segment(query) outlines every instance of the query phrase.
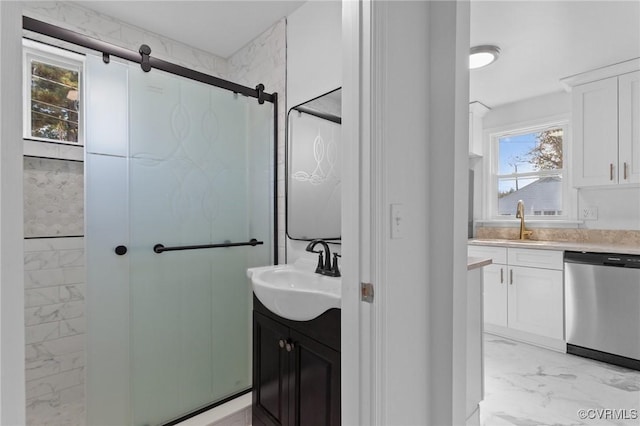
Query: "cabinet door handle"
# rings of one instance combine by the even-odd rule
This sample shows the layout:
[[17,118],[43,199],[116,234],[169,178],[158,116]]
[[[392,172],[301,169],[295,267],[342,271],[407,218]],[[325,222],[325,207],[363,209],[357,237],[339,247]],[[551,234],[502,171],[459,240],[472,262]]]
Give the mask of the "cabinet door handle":
[[614,180],[614,176],[613,174],[614,170],[614,166],[613,163],[610,163],[610,180],[612,181]]
[[501,284],[504,283],[504,271],[502,267],[500,270],[500,282]]
[[278,343],[280,348],[284,348],[285,346],[285,341],[282,339],[280,339]]
[[628,173],[627,172],[627,166],[628,168],[627,162],[624,162],[623,170],[624,180],[627,180]]
[[287,352],[290,352],[294,350],[294,346],[295,347],[293,342],[287,342],[286,344],[286,348]]
[[514,284],[513,283],[513,269],[511,269],[510,272],[510,285]]

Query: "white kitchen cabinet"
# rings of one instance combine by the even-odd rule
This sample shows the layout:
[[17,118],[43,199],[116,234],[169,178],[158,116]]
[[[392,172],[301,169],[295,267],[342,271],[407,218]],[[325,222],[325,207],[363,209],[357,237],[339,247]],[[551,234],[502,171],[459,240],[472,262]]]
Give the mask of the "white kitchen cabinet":
[[640,183],[640,71],[621,75],[618,80],[619,90],[619,167],[621,167],[618,174],[620,182],[627,183]]
[[564,335],[563,318],[563,271],[537,268],[510,266],[509,271],[508,302],[508,324],[510,328],[556,339],[563,339]]
[[573,176],[573,182],[576,187],[604,185],[617,183],[617,175],[614,176],[614,167],[617,167],[618,159],[618,81],[616,77],[606,79],[582,85],[573,88],[573,101],[572,105],[573,117],[574,147]]
[[505,276],[507,272],[507,266],[503,264],[492,264],[484,267],[484,297],[484,322],[504,327],[507,327],[507,308],[508,304],[507,285],[505,281]]
[[484,304],[484,318],[485,330],[491,333],[559,350],[564,350],[564,313],[563,252],[555,250],[469,245],[468,256],[491,257],[494,263],[483,268]]
[[[640,71],[628,72],[630,68],[636,66],[635,62],[622,66],[620,75],[609,75],[617,71],[615,66],[607,70],[583,74],[566,83],[570,85],[577,83],[572,87],[573,143],[573,184],[577,187],[584,187],[636,183],[640,182]],[[590,74],[594,81],[588,81]]]
[[480,102],[474,101],[469,104],[469,157],[481,157],[483,154],[483,136],[482,138],[483,130],[483,118],[490,109]]

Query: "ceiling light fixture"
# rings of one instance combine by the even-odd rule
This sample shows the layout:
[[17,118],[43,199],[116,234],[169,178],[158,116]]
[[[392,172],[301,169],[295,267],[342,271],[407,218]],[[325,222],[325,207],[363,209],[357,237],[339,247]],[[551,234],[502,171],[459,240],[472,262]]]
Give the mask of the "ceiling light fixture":
[[482,45],[476,46],[470,48],[469,69],[475,69],[480,68],[488,65],[496,61],[500,53],[500,48],[496,46],[492,45]]

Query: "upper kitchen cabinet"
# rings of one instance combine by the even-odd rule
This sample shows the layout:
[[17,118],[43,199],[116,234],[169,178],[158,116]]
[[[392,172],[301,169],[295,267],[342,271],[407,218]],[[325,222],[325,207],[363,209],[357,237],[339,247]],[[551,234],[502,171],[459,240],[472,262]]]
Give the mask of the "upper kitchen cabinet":
[[485,105],[477,101],[469,103],[469,157],[472,158],[481,157],[483,154],[483,118],[490,109]]
[[573,136],[573,184],[577,187],[585,187],[636,183],[640,183],[640,70],[640,58],[564,79],[563,81],[572,92]]
[[618,78],[619,92],[619,164],[622,168],[619,172],[619,181],[622,176],[621,182],[637,183],[640,182],[640,71],[635,72],[622,75]]

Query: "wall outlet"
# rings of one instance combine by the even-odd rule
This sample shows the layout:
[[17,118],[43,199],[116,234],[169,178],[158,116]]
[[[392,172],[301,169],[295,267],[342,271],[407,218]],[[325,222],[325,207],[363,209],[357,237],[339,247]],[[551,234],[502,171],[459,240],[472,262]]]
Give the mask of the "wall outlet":
[[598,218],[598,208],[596,207],[585,207],[581,209],[581,218],[584,220],[597,220]]

